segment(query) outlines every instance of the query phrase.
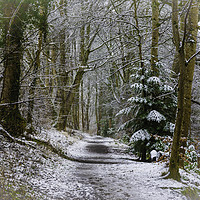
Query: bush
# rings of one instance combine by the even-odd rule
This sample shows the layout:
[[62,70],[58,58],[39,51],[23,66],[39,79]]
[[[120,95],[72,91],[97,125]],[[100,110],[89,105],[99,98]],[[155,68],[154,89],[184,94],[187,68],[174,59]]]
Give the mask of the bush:
[[194,145],[191,145],[186,149],[185,154],[183,159],[184,161],[184,165],[185,169],[190,170],[191,170],[197,167],[197,153],[195,149]]

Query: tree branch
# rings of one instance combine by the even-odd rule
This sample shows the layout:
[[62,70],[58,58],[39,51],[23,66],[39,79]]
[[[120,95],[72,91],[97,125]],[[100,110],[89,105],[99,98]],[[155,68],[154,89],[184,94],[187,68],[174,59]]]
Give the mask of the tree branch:
[[17,14],[22,5],[25,0],[21,0],[19,4],[15,10],[10,20],[9,25],[8,34],[10,34],[11,27],[15,17],[16,17]]
[[200,102],[197,101],[192,99],[191,102],[200,106]]
[[48,99],[55,99],[53,98],[48,97],[46,98],[36,98],[22,101],[17,102],[9,103],[0,104],[0,108],[1,106],[5,106],[14,105],[21,104],[33,101],[37,100]]
[[184,33],[182,41],[182,45],[181,43],[182,47],[181,45],[180,48],[184,48],[186,38],[187,32],[187,20],[189,13],[190,10],[192,5],[193,0],[190,0],[190,2],[185,16],[184,25]]
[[190,61],[200,53],[200,50],[198,51],[193,55],[186,61],[186,65],[188,65]]

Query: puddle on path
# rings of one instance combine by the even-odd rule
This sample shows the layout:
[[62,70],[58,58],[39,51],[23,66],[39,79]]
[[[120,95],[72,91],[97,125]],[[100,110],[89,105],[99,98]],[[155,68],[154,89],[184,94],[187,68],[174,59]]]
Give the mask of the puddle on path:
[[101,144],[89,144],[91,145],[87,145],[86,148],[87,151],[92,153],[105,154],[109,153],[109,147],[105,145]]

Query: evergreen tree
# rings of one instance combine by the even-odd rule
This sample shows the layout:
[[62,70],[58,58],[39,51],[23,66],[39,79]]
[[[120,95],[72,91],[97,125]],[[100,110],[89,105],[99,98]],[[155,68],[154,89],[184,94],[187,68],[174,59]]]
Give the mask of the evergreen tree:
[[[133,93],[132,97],[128,99],[129,106],[121,110],[118,114],[128,114],[132,118],[128,121],[122,125],[122,128],[129,129],[132,145],[135,149],[135,151],[141,155],[142,160],[146,160],[146,153],[152,149],[152,144],[157,141],[152,141],[153,139],[152,135],[159,135],[161,136],[168,135],[172,136],[173,132],[173,126],[175,121],[176,99],[175,92],[173,88],[168,84],[168,80],[160,75],[159,77],[152,75],[152,71],[150,65],[146,65],[145,68],[146,69],[144,74],[141,73],[142,69],[137,69],[136,73],[132,76],[133,80],[133,84],[131,86]],[[149,140],[153,143],[148,144]],[[157,66],[158,69],[162,66]],[[147,150],[147,143],[149,148]],[[160,71],[164,70],[163,67]],[[143,95],[145,92],[145,96]]]

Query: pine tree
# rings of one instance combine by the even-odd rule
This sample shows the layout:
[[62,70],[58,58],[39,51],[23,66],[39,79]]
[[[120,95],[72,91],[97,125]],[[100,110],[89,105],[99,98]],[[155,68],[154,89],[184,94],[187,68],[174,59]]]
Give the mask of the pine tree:
[[[141,155],[142,160],[146,160],[146,155],[151,149],[154,142],[151,135],[158,135],[163,136],[167,135],[172,136],[173,132],[172,126],[173,126],[175,120],[176,98],[174,89],[169,85],[167,84],[168,80],[164,78],[161,78],[156,76],[152,76],[152,71],[150,65],[145,65],[145,72],[142,76],[140,71],[136,71],[136,74],[132,75],[133,83],[131,87],[133,91],[133,96],[128,99],[129,106],[121,110],[118,114],[127,114],[133,117],[128,121],[122,125],[122,128],[131,128],[131,137],[132,147],[134,147],[136,152]],[[145,96],[143,96],[144,90],[145,92]],[[152,143],[150,144],[150,140]],[[147,148],[148,142],[149,144]]]

